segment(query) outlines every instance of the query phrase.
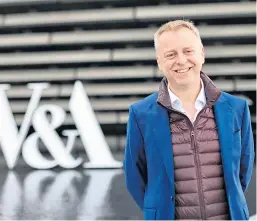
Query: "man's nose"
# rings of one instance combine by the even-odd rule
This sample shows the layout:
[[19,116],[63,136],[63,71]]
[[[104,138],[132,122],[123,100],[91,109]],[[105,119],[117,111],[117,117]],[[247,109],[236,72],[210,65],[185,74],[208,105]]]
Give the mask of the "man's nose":
[[177,61],[176,59],[177,64],[182,65],[184,65],[187,61],[187,60],[186,56],[182,54],[178,54],[177,57]]

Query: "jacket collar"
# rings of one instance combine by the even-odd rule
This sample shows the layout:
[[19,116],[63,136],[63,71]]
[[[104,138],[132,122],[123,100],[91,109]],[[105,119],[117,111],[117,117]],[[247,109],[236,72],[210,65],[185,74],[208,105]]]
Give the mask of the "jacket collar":
[[[206,105],[210,107],[214,105],[217,101],[220,96],[221,92],[214,84],[213,82],[205,73],[201,72],[200,75],[202,81],[204,85],[205,94],[206,98]],[[168,82],[166,77],[164,77],[161,82],[159,86],[159,90],[157,99],[157,103],[161,104],[163,106],[167,109],[171,110],[173,109],[172,106],[168,90]]]

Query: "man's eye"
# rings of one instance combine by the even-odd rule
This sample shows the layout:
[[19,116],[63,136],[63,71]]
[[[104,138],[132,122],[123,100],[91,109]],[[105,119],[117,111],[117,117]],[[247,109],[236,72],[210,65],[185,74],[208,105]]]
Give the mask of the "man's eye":
[[176,55],[174,54],[168,54],[167,57],[170,57],[168,58],[173,57]]
[[192,50],[186,50],[186,53],[192,53],[194,51]]

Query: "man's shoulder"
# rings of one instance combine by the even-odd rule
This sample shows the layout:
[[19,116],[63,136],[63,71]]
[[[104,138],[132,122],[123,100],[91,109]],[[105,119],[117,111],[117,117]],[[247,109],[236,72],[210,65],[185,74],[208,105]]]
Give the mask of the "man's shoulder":
[[245,108],[248,103],[247,100],[241,97],[237,96],[224,92],[222,92],[223,96],[225,97],[229,104],[232,110],[238,115],[242,116],[244,112]]
[[230,104],[234,106],[234,105],[239,106],[243,105],[244,106],[246,101],[247,100],[243,98],[238,96],[234,95],[231,94],[226,92],[222,92],[222,94]]
[[150,107],[157,102],[158,94],[158,92],[154,92],[156,93],[153,93],[143,99],[140,100],[132,104],[130,107],[133,107],[133,109],[137,109],[135,110],[142,112],[140,111],[145,111]]

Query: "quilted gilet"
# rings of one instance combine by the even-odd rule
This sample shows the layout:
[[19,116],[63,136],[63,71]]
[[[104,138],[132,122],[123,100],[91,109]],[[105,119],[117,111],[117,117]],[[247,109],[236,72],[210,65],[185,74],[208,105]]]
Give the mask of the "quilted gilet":
[[175,219],[190,219],[213,220],[230,220],[229,207],[226,194],[226,189],[224,179],[218,133],[214,115],[214,111],[213,106],[220,95],[220,91],[215,87],[210,79],[203,73],[200,74],[204,84],[206,97],[207,101],[206,105],[198,115],[193,125],[187,116],[173,109],[171,105],[167,87],[167,80],[164,78],[160,86],[160,90],[158,102],[166,108],[169,114],[174,162],[175,186]]

